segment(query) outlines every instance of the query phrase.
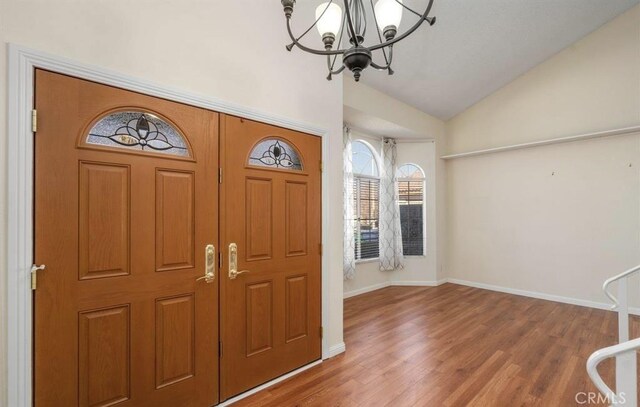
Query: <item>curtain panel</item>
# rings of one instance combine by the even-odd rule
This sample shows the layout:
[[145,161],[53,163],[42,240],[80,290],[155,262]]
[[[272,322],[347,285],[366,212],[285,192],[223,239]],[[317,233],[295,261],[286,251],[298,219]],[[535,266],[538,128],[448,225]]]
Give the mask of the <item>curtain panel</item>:
[[344,234],[343,255],[343,273],[345,279],[353,279],[355,275],[355,236],[354,209],[353,204],[354,200],[353,189],[352,141],[350,128],[344,127],[343,132],[343,199]]
[[382,142],[382,159],[383,165],[380,182],[379,227],[379,255],[380,270],[385,271],[400,269],[404,267],[404,262],[399,205],[399,197],[396,179],[396,169],[397,151],[395,139],[384,139]]

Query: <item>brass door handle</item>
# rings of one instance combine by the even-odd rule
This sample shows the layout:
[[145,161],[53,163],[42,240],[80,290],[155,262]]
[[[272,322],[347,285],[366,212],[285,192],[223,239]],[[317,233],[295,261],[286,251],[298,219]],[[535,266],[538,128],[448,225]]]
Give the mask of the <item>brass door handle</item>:
[[231,280],[236,279],[238,275],[245,273],[249,273],[251,271],[247,270],[237,271],[237,244],[232,242],[229,246],[229,277]]
[[214,245],[210,244],[205,247],[205,275],[200,277],[196,279],[196,281],[205,280],[206,283],[212,283],[215,279],[215,249]]

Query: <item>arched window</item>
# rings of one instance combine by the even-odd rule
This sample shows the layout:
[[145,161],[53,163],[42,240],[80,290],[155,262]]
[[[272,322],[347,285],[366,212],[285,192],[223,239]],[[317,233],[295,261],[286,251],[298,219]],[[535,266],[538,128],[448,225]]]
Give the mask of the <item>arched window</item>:
[[352,154],[354,182],[354,194],[355,256],[356,260],[374,259],[379,257],[379,192],[380,186],[378,161],[372,148],[364,141],[357,140],[352,143]]
[[370,146],[365,142],[357,140],[352,143],[352,150],[353,170],[354,176],[361,176],[379,178],[379,169],[375,154]]
[[422,256],[425,252],[425,193],[425,175],[423,170],[418,166],[414,164],[405,164],[398,167],[396,176],[398,187],[403,250],[404,256]]

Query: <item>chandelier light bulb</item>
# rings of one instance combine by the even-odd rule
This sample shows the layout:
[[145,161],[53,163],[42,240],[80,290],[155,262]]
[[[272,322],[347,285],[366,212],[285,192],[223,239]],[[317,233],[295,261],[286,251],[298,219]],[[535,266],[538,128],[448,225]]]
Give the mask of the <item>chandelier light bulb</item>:
[[391,27],[395,30],[399,29],[403,11],[402,0],[378,0],[375,6],[375,12],[379,28],[383,32]]
[[[377,0],[376,2],[363,0],[333,0],[320,4],[315,11],[315,22],[300,35],[295,35],[292,26],[292,17],[296,0],[280,0],[286,19],[286,26],[291,42],[285,46],[289,52],[295,47],[309,53],[326,57],[328,72],[327,80],[331,80],[333,75],[339,74],[346,70],[351,71],[355,80],[359,80],[364,70],[369,67],[386,72],[390,75],[395,74],[392,68],[394,44],[404,39],[413,33],[426,21],[431,27],[436,21],[435,16],[428,16],[435,0],[427,0],[426,8],[420,13],[405,6],[402,0]],[[315,48],[304,44],[302,40],[315,25],[322,39],[324,49]],[[405,8],[415,15],[415,21],[401,33],[399,28]],[[376,21],[382,36],[374,29],[374,41],[365,42],[368,21]],[[381,50],[383,62],[375,62],[373,51]],[[344,11],[337,3],[342,3]],[[342,41],[343,36],[348,41]]]
[[342,24],[342,9],[336,4],[327,2],[319,5],[316,9],[316,20],[318,20],[316,25],[319,33],[322,37],[328,34],[332,34],[335,38],[338,34]]

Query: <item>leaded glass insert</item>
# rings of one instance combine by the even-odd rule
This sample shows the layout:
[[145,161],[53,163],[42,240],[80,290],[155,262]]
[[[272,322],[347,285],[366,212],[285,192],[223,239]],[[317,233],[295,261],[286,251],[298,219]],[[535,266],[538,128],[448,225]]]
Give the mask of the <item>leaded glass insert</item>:
[[249,164],[251,165],[275,168],[301,171],[303,169],[302,162],[296,149],[285,141],[278,139],[266,139],[259,142],[253,149],[249,157]]
[[96,122],[89,132],[86,140],[87,144],[167,154],[185,157],[190,157],[189,150],[185,139],[181,133],[173,126],[157,116],[147,112],[139,111],[119,111],[108,114]]

